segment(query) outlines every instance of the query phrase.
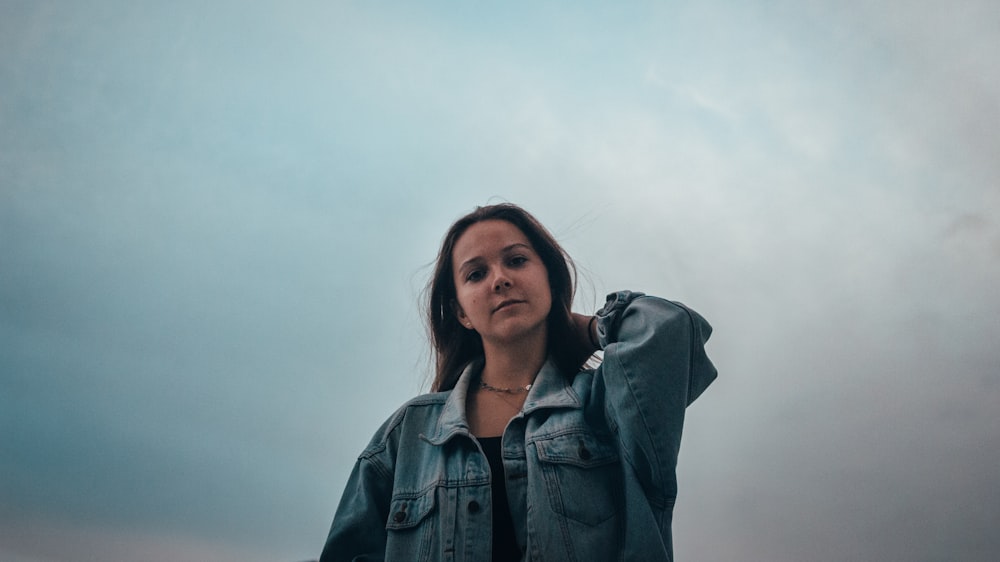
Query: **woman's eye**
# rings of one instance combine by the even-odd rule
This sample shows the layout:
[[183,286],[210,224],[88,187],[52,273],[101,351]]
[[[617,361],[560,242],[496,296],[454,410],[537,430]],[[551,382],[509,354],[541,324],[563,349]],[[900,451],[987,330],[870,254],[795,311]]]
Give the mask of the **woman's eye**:
[[483,276],[483,272],[480,270],[474,270],[467,275],[467,281],[476,281],[480,280]]
[[527,260],[527,258],[523,256],[516,256],[509,260],[509,264],[512,266],[519,266],[524,264]]

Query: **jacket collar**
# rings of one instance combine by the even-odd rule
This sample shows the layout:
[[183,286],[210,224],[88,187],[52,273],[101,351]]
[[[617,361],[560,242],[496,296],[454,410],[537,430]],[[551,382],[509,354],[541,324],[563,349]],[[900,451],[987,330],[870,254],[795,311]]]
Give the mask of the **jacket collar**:
[[569,408],[582,408],[583,404],[579,396],[571,385],[572,381],[561,373],[551,355],[537,375],[534,383],[526,398],[523,409],[524,415],[542,409]]
[[[466,414],[466,403],[470,386],[477,383],[483,366],[482,360],[476,360],[466,367],[448,396],[432,433],[425,440],[434,445],[441,445],[457,435],[472,437]],[[521,415],[529,414],[537,410],[556,408],[581,408],[583,404],[579,396],[572,388],[571,381],[560,372],[550,356],[539,372],[526,398]]]
[[482,367],[482,360],[470,363],[464,370],[450,393],[438,418],[436,426],[431,434],[424,439],[433,445],[441,445],[457,435],[472,437],[467,420],[465,405],[471,380],[478,377]]

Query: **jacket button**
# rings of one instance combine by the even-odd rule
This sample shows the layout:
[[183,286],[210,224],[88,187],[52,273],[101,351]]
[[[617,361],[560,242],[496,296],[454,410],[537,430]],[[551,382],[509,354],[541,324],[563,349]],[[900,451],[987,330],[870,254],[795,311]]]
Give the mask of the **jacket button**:
[[471,513],[476,513],[480,510],[481,506],[480,505],[477,501],[473,500],[468,503],[468,511]]
[[393,520],[397,523],[401,523],[406,519],[406,515],[405,511],[398,511],[400,512],[396,512],[393,516]]
[[578,452],[580,458],[585,461],[590,460],[592,456],[591,452],[583,445],[581,445]]

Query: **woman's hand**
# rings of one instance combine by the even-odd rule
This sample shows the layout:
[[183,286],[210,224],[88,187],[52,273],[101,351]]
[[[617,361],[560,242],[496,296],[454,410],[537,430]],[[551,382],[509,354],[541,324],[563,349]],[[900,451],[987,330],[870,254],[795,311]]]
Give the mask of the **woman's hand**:
[[582,347],[586,348],[591,353],[599,349],[598,336],[596,329],[596,317],[577,313],[572,313],[572,318],[576,329],[577,337]]

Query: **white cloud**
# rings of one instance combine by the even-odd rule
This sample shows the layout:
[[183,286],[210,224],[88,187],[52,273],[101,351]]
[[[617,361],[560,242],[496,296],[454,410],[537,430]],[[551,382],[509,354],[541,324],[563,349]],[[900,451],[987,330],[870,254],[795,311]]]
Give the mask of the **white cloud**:
[[[30,486],[3,496],[28,503],[31,490],[74,507],[81,520],[0,527],[19,536],[59,535],[78,550],[126,560],[139,549],[187,559],[252,559],[235,546],[250,538],[278,546],[265,559],[304,557],[318,549],[354,455],[381,419],[420,386],[421,336],[414,288],[450,220],[494,196],[524,204],[560,235],[590,276],[597,302],[606,291],[628,287],[679,298],[705,313],[717,328],[710,348],[722,371],[718,384],[692,408],[682,467],[677,539],[680,558],[811,559],[838,546],[833,538],[873,532],[850,544],[855,559],[911,559],[915,548],[987,560],[969,544],[995,545],[989,527],[1000,501],[975,491],[992,483],[996,356],[1000,243],[996,116],[1000,80],[991,55],[1000,48],[988,1],[941,5],[793,3],[743,6],[681,5],[670,11],[566,16],[535,11],[536,20],[449,19],[449,14],[317,4],[297,10],[242,9],[235,25],[225,10],[203,15],[104,10],[107,26],[38,9],[23,30],[7,21],[0,67],[14,89],[1,103],[0,301],[4,314],[1,399],[18,444],[16,476]],[[162,485],[140,499],[100,493],[119,488],[115,478]],[[37,544],[2,541],[28,560],[65,557]],[[169,507],[206,488],[202,520]],[[60,497],[73,477],[91,477],[94,493]],[[165,478],[156,465],[191,470],[182,483]],[[109,453],[56,464],[86,446]],[[103,530],[81,523],[97,514],[109,521]],[[59,420],[78,441],[59,441]],[[105,476],[100,469],[118,458],[121,470]],[[163,537],[149,529],[165,523],[176,531]],[[298,509],[283,524],[269,513]],[[46,503],[19,506],[45,514]]]

